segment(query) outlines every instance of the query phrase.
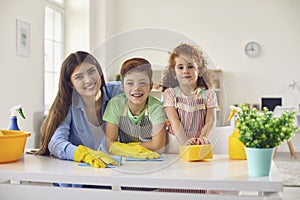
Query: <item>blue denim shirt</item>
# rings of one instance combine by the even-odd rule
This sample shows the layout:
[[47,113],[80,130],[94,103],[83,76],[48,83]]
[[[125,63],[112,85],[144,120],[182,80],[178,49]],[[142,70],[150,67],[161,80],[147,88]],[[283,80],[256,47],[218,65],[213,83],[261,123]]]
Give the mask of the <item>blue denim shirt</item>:
[[[84,105],[79,95],[74,89],[72,99],[72,103],[69,108],[67,115],[65,119],[58,127],[55,131],[49,143],[48,148],[51,154],[61,159],[68,160],[74,160],[74,153],[78,145],[83,145],[94,149],[94,138],[91,130],[89,124],[86,114]],[[102,116],[108,103],[111,98],[123,92],[122,91],[119,80],[112,82],[107,82],[104,88],[103,93],[104,96],[102,108]],[[100,142],[104,145],[104,140]]]

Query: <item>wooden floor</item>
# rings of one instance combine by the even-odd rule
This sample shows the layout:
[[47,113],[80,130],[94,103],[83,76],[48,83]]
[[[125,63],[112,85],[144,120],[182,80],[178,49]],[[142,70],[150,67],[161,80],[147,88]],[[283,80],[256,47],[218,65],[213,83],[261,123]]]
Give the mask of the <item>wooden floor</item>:
[[[284,187],[284,191],[282,195],[282,199],[287,200],[299,200],[300,198],[300,187]],[[273,159],[282,161],[295,159],[295,158],[293,158],[289,152],[277,152],[277,154],[275,158]],[[300,163],[300,152],[296,152],[297,156],[296,154],[297,158],[296,158]]]

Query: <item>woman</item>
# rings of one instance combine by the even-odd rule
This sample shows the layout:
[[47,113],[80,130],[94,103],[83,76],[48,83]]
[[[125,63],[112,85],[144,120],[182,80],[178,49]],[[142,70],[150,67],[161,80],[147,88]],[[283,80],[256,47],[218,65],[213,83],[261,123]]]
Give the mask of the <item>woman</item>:
[[94,151],[99,149],[102,150],[102,143],[104,143],[104,124],[102,118],[106,105],[110,98],[122,92],[119,82],[105,83],[103,73],[100,65],[94,56],[86,52],[79,51],[69,55],[64,61],[61,68],[58,93],[41,128],[41,141],[40,148],[37,154],[42,155],[53,155],[61,159],[70,160],[74,160],[80,162],[84,162],[94,167],[104,167],[108,164],[118,165],[115,160],[111,159],[108,155],[101,151]]

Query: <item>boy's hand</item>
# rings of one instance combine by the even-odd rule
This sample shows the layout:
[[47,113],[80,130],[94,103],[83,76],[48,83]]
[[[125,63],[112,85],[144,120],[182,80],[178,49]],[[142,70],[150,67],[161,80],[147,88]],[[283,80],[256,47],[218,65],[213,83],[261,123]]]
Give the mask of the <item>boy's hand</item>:
[[144,147],[137,142],[125,143],[115,142],[113,143],[112,143],[109,149],[109,152],[115,155],[123,156],[128,157],[143,159],[155,159],[160,157],[160,155],[159,154]]

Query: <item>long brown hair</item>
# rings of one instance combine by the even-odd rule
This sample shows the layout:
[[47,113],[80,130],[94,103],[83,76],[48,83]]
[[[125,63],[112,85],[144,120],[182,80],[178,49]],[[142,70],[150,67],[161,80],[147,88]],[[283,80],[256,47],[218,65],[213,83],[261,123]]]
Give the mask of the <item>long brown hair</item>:
[[[103,73],[100,65],[94,56],[86,52],[80,51],[75,52],[71,54],[66,58],[62,64],[60,74],[59,85],[58,92],[54,101],[45,120],[42,125],[40,131],[40,145],[39,149],[35,154],[42,155],[49,155],[50,153],[48,149],[48,145],[55,131],[60,124],[66,117],[69,107],[72,103],[72,97],[73,87],[71,81],[71,76],[77,66],[81,65],[83,63],[88,63],[94,65],[97,69],[101,78],[101,90],[103,95],[103,87],[105,85],[105,81]],[[102,94],[101,98],[103,98]]]
[[212,75],[208,70],[207,65],[207,61],[204,56],[202,52],[199,49],[192,45],[183,43],[178,46],[170,53],[168,66],[166,68],[163,72],[163,75],[161,83],[162,89],[163,91],[168,88],[173,88],[178,86],[179,84],[176,78],[175,71],[175,64],[176,66],[175,58],[179,57],[180,56],[189,56],[193,59],[194,59],[198,67],[199,76],[198,77],[197,83],[198,87],[202,87],[206,89],[208,89],[211,87]]

